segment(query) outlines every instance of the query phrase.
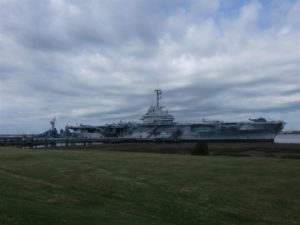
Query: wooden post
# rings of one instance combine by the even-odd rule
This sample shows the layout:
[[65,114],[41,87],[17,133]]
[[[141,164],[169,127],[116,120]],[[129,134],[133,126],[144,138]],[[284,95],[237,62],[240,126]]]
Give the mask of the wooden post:
[[56,146],[56,142],[52,140],[51,143],[51,147],[55,147]]
[[33,148],[33,138],[31,136],[30,141],[30,148]]

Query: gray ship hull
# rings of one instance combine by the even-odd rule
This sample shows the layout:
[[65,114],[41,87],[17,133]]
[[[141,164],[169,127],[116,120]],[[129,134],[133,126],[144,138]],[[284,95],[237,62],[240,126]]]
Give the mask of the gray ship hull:
[[96,137],[105,139],[110,138],[118,138],[125,141],[135,140],[158,140],[165,141],[163,140],[186,141],[234,141],[273,141],[275,137],[283,128],[284,124],[280,121],[271,121],[273,122],[256,123],[252,122],[230,123],[224,123],[220,122],[212,123],[181,124],[175,123],[172,125],[159,125],[131,124],[114,124],[102,126],[89,126],[69,127],[78,132],[79,137],[92,138]]
[[162,94],[161,90],[156,90],[157,98],[157,102],[156,106],[151,106],[142,118],[142,123],[137,123],[133,122],[123,123],[124,122],[102,125],[104,126],[90,126],[86,125],[74,126],[69,127],[79,137],[87,138],[112,139],[118,139],[122,141],[155,141],[159,140],[164,141],[170,140],[179,141],[273,141],[275,137],[283,128],[285,123],[281,121],[268,121],[263,118],[255,119],[245,122],[234,122],[208,121],[204,120],[198,123],[178,123],[174,122],[174,117],[165,110],[158,104]]

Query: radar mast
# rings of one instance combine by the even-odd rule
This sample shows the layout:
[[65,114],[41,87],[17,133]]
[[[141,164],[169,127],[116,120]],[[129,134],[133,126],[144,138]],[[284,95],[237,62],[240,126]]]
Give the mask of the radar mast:
[[156,101],[157,99],[157,103],[156,106],[159,107],[159,100],[162,99],[162,90],[161,89],[157,89],[153,91],[156,93],[157,97]]
[[56,121],[56,117],[54,117],[50,122],[51,126],[51,130],[54,130],[55,128]]

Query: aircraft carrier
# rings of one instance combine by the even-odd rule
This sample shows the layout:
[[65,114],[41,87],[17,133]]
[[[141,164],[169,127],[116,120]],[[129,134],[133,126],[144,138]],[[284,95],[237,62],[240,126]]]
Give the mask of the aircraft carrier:
[[72,130],[77,137],[84,138],[115,139],[122,141],[190,141],[271,141],[273,142],[276,135],[281,132],[285,124],[283,121],[268,121],[264,118],[252,119],[242,122],[226,122],[214,120],[215,121],[202,120],[196,123],[176,123],[173,115],[172,115],[159,104],[162,97],[162,90],[155,90],[156,96],[156,105],[150,106],[147,112],[142,116],[141,121],[143,122],[123,122],[94,126],[86,125],[72,126],[68,126],[68,129]]

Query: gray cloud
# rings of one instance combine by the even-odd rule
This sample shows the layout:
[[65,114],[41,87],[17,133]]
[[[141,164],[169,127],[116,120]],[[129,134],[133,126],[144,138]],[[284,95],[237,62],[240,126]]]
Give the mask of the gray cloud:
[[48,127],[48,120],[57,115],[60,128],[68,124],[82,123],[97,124],[123,120],[138,120],[149,105],[154,103],[153,89],[162,88],[164,92],[163,104],[181,121],[197,121],[204,117],[231,120],[239,120],[246,119],[254,114],[287,121],[290,129],[300,125],[296,116],[300,111],[299,101],[300,97],[300,38],[299,25],[300,1],[275,1],[268,4],[264,1],[248,1],[233,3],[218,0],[160,1],[129,0],[81,1],[54,0],[48,1],[26,0],[1,0],[0,8],[0,39],[0,133],[39,132]]

